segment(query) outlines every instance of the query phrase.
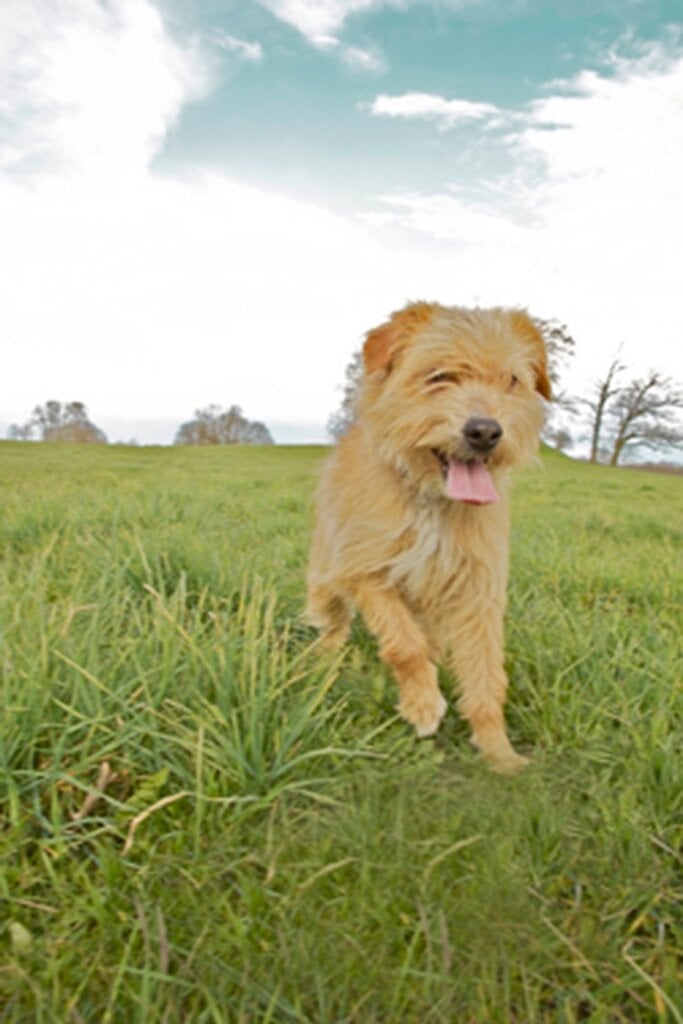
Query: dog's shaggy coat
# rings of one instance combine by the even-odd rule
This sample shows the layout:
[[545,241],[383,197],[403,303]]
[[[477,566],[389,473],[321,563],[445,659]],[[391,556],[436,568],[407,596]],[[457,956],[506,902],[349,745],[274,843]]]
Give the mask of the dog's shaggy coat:
[[508,566],[508,472],[534,456],[543,419],[543,398],[551,398],[545,347],[538,329],[524,311],[467,309],[417,302],[367,334],[363,352],[364,370],[355,423],[337,445],[323,472],[317,496],[317,521],[310,558],[307,615],[329,645],[344,642],[355,608],[378,639],[380,655],[392,667],[400,692],[399,710],[422,737],[435,733],[447,708],[437,682],[436,662],[450,665],[459,684],[459,710],[470,723],[473,741],[496,771],[514,771],[526,762],[509,744],[502,712],[508,680],[503,667],[503,626]]

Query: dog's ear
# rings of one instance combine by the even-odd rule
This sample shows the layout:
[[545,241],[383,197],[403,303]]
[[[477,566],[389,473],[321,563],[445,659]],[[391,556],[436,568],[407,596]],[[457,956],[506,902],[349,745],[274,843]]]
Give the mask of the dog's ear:
[[389,321],[371,330],[367,334],[363,349],[363,356],[366,373],[390,369],[393,358],[400,347],[418,328],[425,325],[431,320],[435,307],[425,301],[408,305],[403,310],[393,313]]
[[512,311],[511,316],[512,328],[515,333],[529,343],[532,353],[532,363],[536,380],[536,389],[546,400],[550,401],[552,397],[551,384],[548,369],[546,346],[542,335],[531,317],[523,311]]

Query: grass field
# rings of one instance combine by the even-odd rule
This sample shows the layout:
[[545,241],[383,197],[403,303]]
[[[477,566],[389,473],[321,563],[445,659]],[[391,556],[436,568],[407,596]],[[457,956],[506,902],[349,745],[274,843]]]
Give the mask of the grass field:
[[486,1024],[683,1022],[683,796],[681,646],[683,483],[680,478],[605,470],[550,455],[516,482],[507,656],[512,685],[508,716],[513,742],[533,756],[533,766],[513,780],[495,776],[481,764],[453,710],[435,741],[416,741],[394,712],[397,695],[361,625],[340,657],[322,662],[311,650],[313,635],[299,620],[315,476],[323,449],[173,449],[97,448],[4,443],[0,445],[0,654],[4,688],[0,745],[0,1021],[27,1022],[405,1024]]

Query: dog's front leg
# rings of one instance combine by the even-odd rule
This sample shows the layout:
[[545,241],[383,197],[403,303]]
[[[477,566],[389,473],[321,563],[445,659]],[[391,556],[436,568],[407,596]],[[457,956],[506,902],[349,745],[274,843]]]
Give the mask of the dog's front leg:
[[392,669],[398,684],[400,697],[398,709],[401,715],[414,726],[419,737],[426,737],[435,734],[446,711],[446,703],[439,690],[436,669],[429,659],[427,640],[398,593],[394,589],[373,581],[364,581],[355,588],[353,598],[370,630],[378,639],[380,656]]
[[527,764],[528,760],[515,752],[506,733],[503,711],[508,681],[503,665],[503,609],[494,603],[480,602],[475,599],[470,605],[464,602],[453,615],[450,625],[450,649],[452,665],[459,682],[460,692],[459,709],[472,728],[472,741],[495,771],[506,774],[515,772]]

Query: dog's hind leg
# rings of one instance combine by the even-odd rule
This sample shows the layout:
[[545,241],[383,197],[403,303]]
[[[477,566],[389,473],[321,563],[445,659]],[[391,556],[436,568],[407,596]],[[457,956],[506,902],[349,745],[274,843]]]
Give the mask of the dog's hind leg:
[[354,589],[353,597],[371,632],[378,638],[380,656],[392,669],[398,684],[400,697],[399,713],[414,726],[419,737],[434,735],[446,711],[446,703],[439,690],[435,665],[430,662],[427,640],[399,595],[395,590],[373,582],[364,581]]
[[347,637],[352,617],[352,610],[347,600],[335,592],[328,586],[324,584],[310,584],[308,592],[308,598],[305,613],[306,620],[321,632],[320,642],[326,647],[333,649],[342,645]]

